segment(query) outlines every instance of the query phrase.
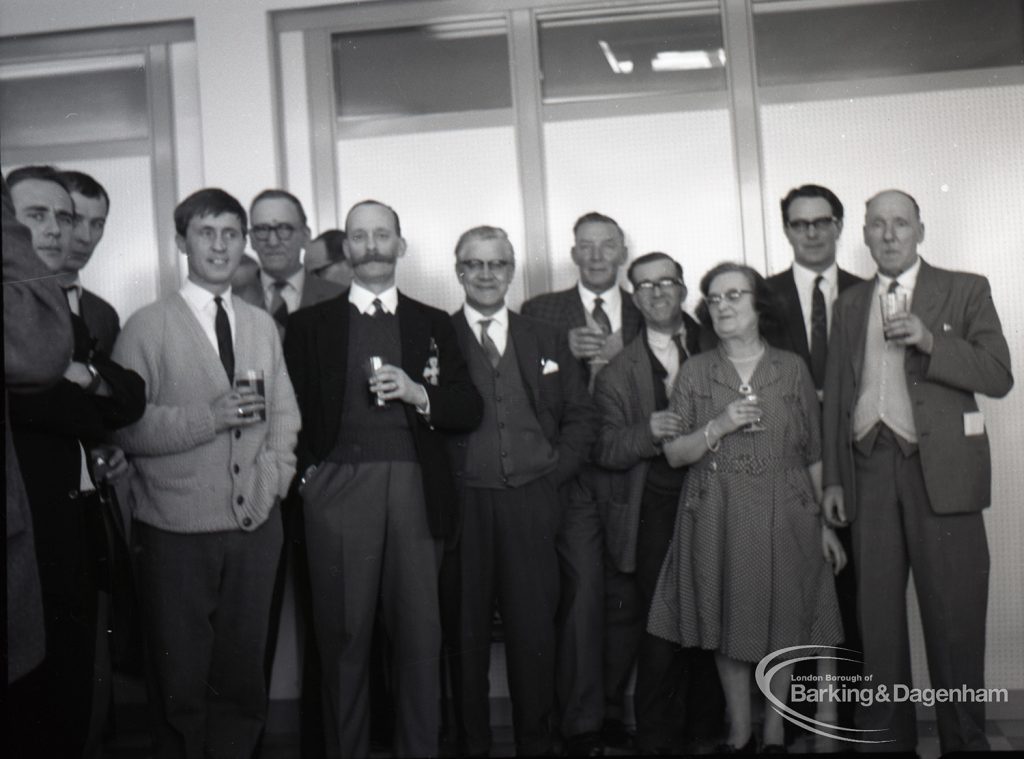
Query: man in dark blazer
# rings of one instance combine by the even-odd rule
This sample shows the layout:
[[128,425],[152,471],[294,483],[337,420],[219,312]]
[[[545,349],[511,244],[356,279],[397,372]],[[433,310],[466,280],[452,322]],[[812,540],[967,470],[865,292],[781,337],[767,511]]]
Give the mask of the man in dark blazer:
[[82,286],[79,273],[90,261],[104,233],[110,205],[109,197],[103,186],[89,175],[78,171],[61,171],[60,175],[68,186],[75,209],[70,251],[61,270],[61,284],[67,293],[70,309],[82,318],[97,349],[109,356],[120,329],[119,317],[112,305],[98,295]]
[[634,710],[637,722],[636,751],[643,753],[686,753],[694,750],[691,740],[719,737],[723,700],[713,659],[708,652],[684,649],[646,632],[647,617],[662,563],[671,540],[685,469],[672,469],[660,449],[663,442],[685,432],[680,417],[666,407],[679,368],[686,359],[700,350],[700,325],[682,309],[687,293],[681,265],[667,254],[654,251],[635,260],[627,272],[634,289],[632,299],[644,317],[645,329],[618,354],[596,379],[595,398],[601,414],[601,430],[593,451],[596,464],[612,472],[605,521],[606,545],[613,570],[606,575],[606,593],[615,597],[632,622],[631,637],[622,636],[624,650],[638,651]]
[[[116,364],[95,347],[82,318],[69,313],[74,336],[73,352],[60,382],[44,392],[10,394],[11,431],[32,513],[43,598],[47,653],[42,665],[26,678],[18,706],[25,718],[15,722],[14,744],[27,756],[81,755],[85,749],[93,706],[94,669],[99,578],[97,560],[105,540],[97,515],[103,509],[97,491],[128,468],[122,451],[106,444],[109,432],[139,419],[145,407],[144,384],[139,375]],[[35,253],[51,272],[58,275],[68,254],[75,209],[63,180],[51,167],[32,166],[10,172],[8,181],[17,218],[30,228]]]
[[[836,303],[824,402],[823,511],[830,524],[852,524],[865,673],[874,688],[912,685],[905,594],[908,572],[913,571],[927,649],[931,686],[938,689],[983,688],[989,557],[982,513],[991,500],[989,443],[975,393],[1001,398],[1013,387],[1009,352],[985,277],[931,267],[916,254],[925,232],[917,202],[905,192],[887,189],[867,201],[863,238],[879,268],[876,279],[847,289]],[[879,742],[862,746],[887,751],[914,751],[917,740],[914,702],[877,699],[857,704],[856,725],[863,739]],[[987,749],[984,702],[936,703],[941,753]]]
[[397,756],[437,756],[439,714],[438,701],[441,639],[437,576],[442,542],[457,526],[456,491],[443,431],[470,431],[480,422],[483,403],[471,380],[448,315],[397,293],[394,269],[406,248],[396,211],[378,201],[362,201],[348,213],[346,251],[356,276],[347,294],[298,311],[289,318],[284,352],[303,418],[297,449],[305,511],[307,547],[313,594],[314,621],[323,667],[328,756],[367,756],[369,751],[368,667],[375,611],[379,602],[385,627],[392,642],[397,720],[395,752]]
[[488,677],[492,611],[497,598],[503,624],[517,754],[540,756],[551,751],[549,724],[553,702],[558,594],[558,561],[554,543],[561,512],[558,488],[577,474],[596,435],[597,416],[582,374],[560,330],[509,311],[504,300],[515,271],[514,251],[503,229],[485,226],[466,231],[456,245],[456,272],[467,296],[464,307],[452,317],[457,336],[474,382],[484,399],[484,418],[477,430],[459,438],[455,448],[462,509],[462,527],[458,550],[461,562],[461,633],[459,637],[462,712],[466,755],[486,755],[490,748]]
[[[836,247],[844,225],[844,207],[839,198],[828,188],[813,183],[791,189],[781,201],[783,227],[794,254],[793,266],[767,279],[780,307],[780,328],[766,333],[766,339],[773,346],[794,352],[802,357],[810,370],[820,399],[822,395],[833,306],[840,293],[864,280],[836,266]],[[845,647],[860,651],[860,640],[857,630],[855,571],[853,565],[850,529],[836,529],[848,558],[847,567],[834,578],[845,634]],[[840,703],[837,708],[841,726],[852,727],[853,703]],[[841,661],[834,664],[841,674],[854,676],[861,671],[857,662]],[[819,664],[815,662],[802,662],[797,665],[797,674],[816,675]],[[809,712],[806,716],[813,717],[817,704],[791,704],[792,708]],[[787,736],[791,739],[797,735],[798,728],[787,722]]]
[[[556,683],[561,712],[560,725],[570,755],[591,755],[602,752],[602,741],[615,746],[628,745],[629,738],[623,725],[623,700],[635,652],[623,652],[620,646],[606,644],[606,636],[613,640],[629,624],[612,608],[605,614],[603,525],[597,504],[600,492],[604,490],[603,474],[586,466],[577,480],[568,487],[568,502],[557,541],[562,575],[558,665]],[[567,334],[570,349],[589,377],[590,390],[600,369],[641,331],[642,318],[627,292],[617,285],[618,271],[628,257],[623,231],[613,218],[591,211],[575,221],[572,259],[579,270],[579,283],[568,290],[536,296],[523,304],[522,315],[550,323]]]

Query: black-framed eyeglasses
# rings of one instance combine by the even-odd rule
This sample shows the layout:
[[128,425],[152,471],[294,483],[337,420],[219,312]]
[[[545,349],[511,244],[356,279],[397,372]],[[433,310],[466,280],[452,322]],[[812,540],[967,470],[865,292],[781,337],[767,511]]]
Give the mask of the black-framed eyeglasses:
[[296,230],[296,226],[286,223],[282,223],[275,225],[253,225],[250,230],[252,237],[260,242],[264,242],[268,240],[271,233],[274,232],[280,241],[285,242],[290,240]]
[[683,282],[681,279],[672,277],[666,277],[656,280],[644,280],[635,284],[633,289],[637,292],[646,293],[652,293],[656,287],[663,290],[676,286],[683,286]]
[[715,306],[720,304],[725,301],[732,303],[739,301],[744,294],[753,294],[753,291],[748,289],[731,289],[720,294],[718,293],[708,294],[704,299],[707,304],[711,306]]
[[810,220],[797,219],[788,221],[787,225],[790,230],[799,234],[806,234],[812,226],[816,232],[821,233],[825,232],[838,222],[837,218],[833,216],[826,217],[821,217]]
[[472,274],[477,274],[482,273],[485,269],[489,270],[492,274],[502,276],[508,273],[514,265],[512,261],[506,260],[488,261],[484,261],[477,259],[466,259],[458,262],[465,270]]

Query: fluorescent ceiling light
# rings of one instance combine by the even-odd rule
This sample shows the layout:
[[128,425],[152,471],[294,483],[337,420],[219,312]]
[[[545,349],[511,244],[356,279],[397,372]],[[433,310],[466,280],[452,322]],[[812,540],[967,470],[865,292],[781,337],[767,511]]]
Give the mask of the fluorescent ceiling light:
[[628,59],[618,60],[607,42],[599,39],[598,43],[607,62],[612,70],[616,74],[630,74],[633,70],[633,61]]
[[470,39],[494,36],[504,36],[507,32],[507,26],[505,20],[501,18],[485,18],[429,24],[423,28],[433,39],[442,40]]
[[10,63],[0,65],[0,80],[12,80],[65,75],[73,75],[132,69],[145,69],[145,56],[141,53],[130,53],[130,54],[71,59],[61,59],[49,61],[37,61]]
[[725,52],[720,48],[716,50],[666,51],[658,52],[651,62],[652,70],[657,72],[682,71],[708,69],[725,66]]

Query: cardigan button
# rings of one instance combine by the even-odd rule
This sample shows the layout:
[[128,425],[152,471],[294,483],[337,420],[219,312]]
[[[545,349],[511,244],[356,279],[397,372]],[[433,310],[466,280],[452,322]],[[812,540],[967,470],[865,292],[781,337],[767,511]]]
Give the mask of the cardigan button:
[[233,471],[236,475],[240,473],[240,467],[238,464],[234,464],[233,467]]
[[237,505],[242,505],[244,502],[244,497],[240,495],[239,495],[236,500]]
[[252,520],[251,518],[247,516],[242,521],[242,525],[247,528],[251,526],[252,524]]
[[241,430],[237,429],[234,432],[234,437],[238,440],[241,436]]

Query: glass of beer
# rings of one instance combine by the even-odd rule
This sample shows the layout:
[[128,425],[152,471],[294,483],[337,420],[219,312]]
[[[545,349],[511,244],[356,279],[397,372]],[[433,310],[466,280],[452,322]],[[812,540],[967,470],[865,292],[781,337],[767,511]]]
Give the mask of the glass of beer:
[[265,382],[264,371],[260,369],[247,369],[236,372],[234,388],[244,397],[258,396],[259,400],[265,401],[263,407],[258,410],[254,409],[244,415],[248,418],[258,415],[262,421],[266,421],[265,392]]

